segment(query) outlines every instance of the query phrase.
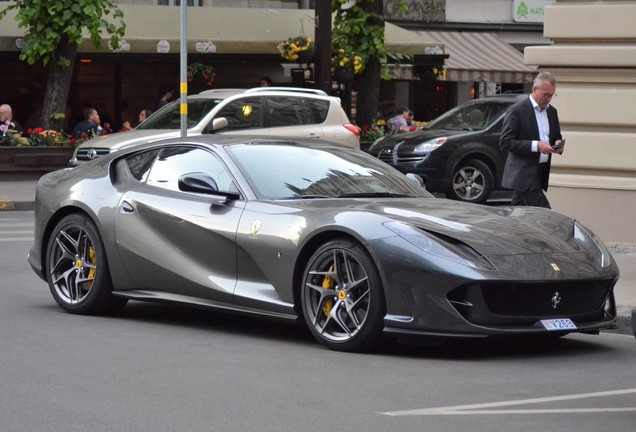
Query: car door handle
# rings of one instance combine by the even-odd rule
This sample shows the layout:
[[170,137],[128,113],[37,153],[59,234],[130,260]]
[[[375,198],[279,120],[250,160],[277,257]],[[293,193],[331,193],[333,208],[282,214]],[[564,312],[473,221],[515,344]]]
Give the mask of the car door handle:
[[121,212],[124,213],[134,213],[134,209],[133,205],[129,203],[130,202],[124,200],[122,203],[121,208]]

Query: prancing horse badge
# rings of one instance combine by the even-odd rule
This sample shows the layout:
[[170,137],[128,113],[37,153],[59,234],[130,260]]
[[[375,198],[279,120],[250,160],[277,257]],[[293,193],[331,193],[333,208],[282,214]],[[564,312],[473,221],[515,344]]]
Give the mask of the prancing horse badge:
[[251,227],[251,235],[255,236],[258,232],[260,229],[262,225],[262,221],[260,220],[253,220]]

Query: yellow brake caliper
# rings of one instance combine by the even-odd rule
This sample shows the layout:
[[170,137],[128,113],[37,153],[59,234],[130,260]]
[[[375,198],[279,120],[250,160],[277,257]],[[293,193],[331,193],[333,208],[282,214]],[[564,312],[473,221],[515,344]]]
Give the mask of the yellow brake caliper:
[[[90,263],[94,265],[95,266],[96,262],[95,254],[95,250],[93,246],[90,246],[89,251],[89,255]],[[89,271],[88,277],[91,281],[91,285],[92,283],[93,278],[94,280],[96,269],[96,267],[92,267]]]
[[[323,289],[334,289],[335,282],[329,275],[324,277],[322,285]],[[333,307],[333,299],[328,299],[323,306],[322,310],[325,316],[328,316],[330,312]],[[332,263],[329,269],[329,272],[333,272],[334,267]]]

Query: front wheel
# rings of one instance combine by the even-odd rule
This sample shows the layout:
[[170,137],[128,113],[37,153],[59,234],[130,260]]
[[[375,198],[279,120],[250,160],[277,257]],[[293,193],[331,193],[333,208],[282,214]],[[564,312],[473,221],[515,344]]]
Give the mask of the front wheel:
[[448,198],[461,201],[473,203],[483,203],[488,199],[494,187],[494,177],[491,170],[488,165],[481,161],[476,159],[470,159],[465,161],[460,162],[454,170],[451,177],[451,188],[446,194]]
[[78,314],[105,314],[118,312],[126,303],[126,299],[112,297],[112,283],[103,245],[101,238],[93,222],[85,216],[80,214],[72,214],[61,219],[54,229],[48,243],[46,255],[46,271],[49,287],[54,298],[60,307],[67,312]]
[[380,278],[373,260],[365,249],[359,244],[350,240],[342,239],[328,242],[320,247],[310,258],[303,274],[303,283],[301,289],[301,300],[304,319],[315,338],[331,349],[342,351],[362,351],[371,348],[379,341],[383,327],[383,319],[386,313],[386,307]]

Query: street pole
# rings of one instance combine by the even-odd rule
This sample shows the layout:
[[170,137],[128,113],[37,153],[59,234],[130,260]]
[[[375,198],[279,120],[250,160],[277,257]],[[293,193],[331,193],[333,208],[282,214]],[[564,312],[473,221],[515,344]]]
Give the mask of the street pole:
[[182,0],[180,7],[180,125],[181,137],[187,137],[187,115],[188,111],[187,98],[187,20],[187,1]]
[[317,52],[315,58],[315,82],[318,88],[324,90],[327,94],[331,94],[331,65],[332,43],[332,31],[331,4],[331,0],[315,0],[315,39]]

